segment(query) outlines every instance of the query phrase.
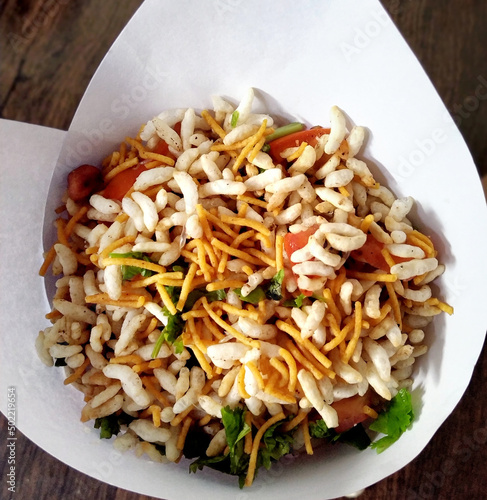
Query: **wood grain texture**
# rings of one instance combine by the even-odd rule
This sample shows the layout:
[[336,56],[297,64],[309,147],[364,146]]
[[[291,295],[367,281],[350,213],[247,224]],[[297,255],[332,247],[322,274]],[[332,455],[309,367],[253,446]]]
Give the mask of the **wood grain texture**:
[[[5,0],[0,3],[0,117],[67,129],[79,102],[93,74],[109,47],[141,2],[137,0],[98,2],[94,0]],[[425,69],[446,105],[457,121],[480,172],[487,175],[487,58],[487,2],[483,0],[383,0],[384,5]],[[487,376],[487,353],[484,347],[469,387],[459,405],[420,455],[405,468],[366,490],[360,498],[364,500],[381,499],[486,499],[485,482],[487,471],[487,405],[484,387]],[[87,499],[146,500],[150,498],[119,489],[83,475],[53,458],[19,433],[17,444],[17,492],[12,499]],[[0,433],[2,437],[0,498],[9,498],[5,489],[6,465],[4,439],[6,432],[6,421],[3,415],[0,419]],[[465,332],[458,332],[460,342]]]
[[485,138],[487,119],[487,52],[486,48],[487,4],[484,0],[448,0],[441,2],[430,0],[388,0],[382,2],[425,70],[457,124],[470,150],[481,175],[487,175],[487,142]]
[[67,129],[90,80],[101,61],[113,42],[140,4],[139,0],[99,2],[95,0],[81,1],[57,0],[11,0],[3,3],[0,21],[2,36],[0,40],[2,78],[0,86],[1,117],[63,129]]

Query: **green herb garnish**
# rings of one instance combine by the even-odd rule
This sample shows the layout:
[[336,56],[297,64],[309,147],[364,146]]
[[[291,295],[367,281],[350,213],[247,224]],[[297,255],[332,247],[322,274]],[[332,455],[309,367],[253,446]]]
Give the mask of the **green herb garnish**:
[[266,293],[262,287],[259,286],[256,288],[246,296],[243,296],[241,292],[241,287],[233,290],[242,301],[245,302],[250,303],[254,305],[258,303],[266,298]]
[[235,128],[238,122],[239,117],[239,113],[238,111],[234,111],[231,116],[231,127],[234,128]]
[[284,269],[281,269],[271,280],[266,293],[267,297],[273,300],[281,300],[282,296],[282,287],[284,276]]
[[296,307],[301,308],[305,299],[308,297],[304,294],[300,294],[299,296],[293,299],[285,301],[283,305],[287,307]]
[[[140,275],[143,277],[149,277],[156,273],[152,271],[144,268],[133,266],[121,265],[122,279],[124,281],[129,280],[138,275]],[[144,261],[149,262],[154,262],[146,255],[141,252],[129,252],[125,253],[110,253],[109,256],[111,258],[130,258]]]
[[[192,291],[188,296],[182,311],[174,315],[165,307],[162,307],[163,314],[168,318],[168,322],[156,342],[152,354],[152,358],[156,358],[164,342],[174,346],[176,354],[182,353],[184,347],[181,336],[184,329],[185,322],[182,318],[182,313],[189,311],[200,297],[206,296],[209,303],[218,300],[223,300],[226,296],[226,292],[223,290],[208,292],[204,289],[199,288]],[[165,286],[166,291],[174,304],[178,302],[181,291],[181,287],[169,286]]]
[[156,358],[164,342],[166,342],[171,345],[174,345],[176,354],[180,354],[183,350],[183,343],[180,337],[183,331],[185,322],[182,319],[181,314],[172,315],[166,308],[161,308],[163,312],[168,318],[168,322],[162,331],[154,346],[152,354],[152,358]]
[[[213,457],[202,456],[190,465],[190,472],[196,472],[206,466],[225,473],[238,476],[240,489],[243,487],[248,469],[250,455],[244,452],[244,436],[253,430],[245,421],[245,410],[238,407],[232,410],[229,406],[222,409],[222,421],[224,426],[229,452],[225,455]],[[285,421],[279,421],[268,429],[263,435],[257,458],[256,470],[262,466],[269,470],[273,461],[278,460],[290,452],[293,440],[292,433],[279,432],[278,427]]]
[[293,122],[276,129],[273,133],[269,134],[266,138],[266,144],[274,140],[291,134],[305,129],[305,125],[299,122]]
[[194,290],[189,293],[184,307],[184,312],[191,310],[197,300],[204,296],[206,297],[209,303],[216,301],[223,301],[226,297],[226,290],[222,289],[209,292],[203,288],[199,288]]
[[105,417],[95,419],[94,426],[95,429],[100,429],[100,439],[110,439],[113,435],[117,435],[120,431],[120,425],[128,425],[134,418],[124,412],[123,411],[120,415],[114,414],[109,415]]
[[315,422],[309,422],[309,432],[311,437],[319,439],[333,438],[336,433],[328,428],[325,423],[323,419],[320,419]]
[[230,458],[230,474],[240,474],[245,461],[248,463],[248,460],[243,459],[244,452],[243,450],[244,446],[243,438],[251,431],[251,427],[245,422],[245,411],[239,407],[232,410],[228,405],[221,410],[222,418],[222,422],[224,426],[227,442],[230,450],[229,454]]
[[109,416],[95,419],[94,428],[100,429],[100,439],[110,439],[113,435],[117,435],[120,431],[120,426],[117,419],[116,415],[111,415]]
[[264,446],[260,448],[257,460],[257,470],[262,464],[268,471],[272,465],[272,461],[277,461],[284,456],[290,453],[293,441],[292,433],[286,433],[278,432],[277,428],[284,422],[282,420],[271,426],[265,433],[262,440],[264,444]]
[[250,456],[244,453],[244,443],[243,439],[247,433],[251,432],[251,428],[245,421],[245,411],[240,408],[231,409],[228,405],[221,410],[222,418],[229,450],[228,454],[214,457],[201,457],[190,465],[190,472],[196,472],[206,466],[228,474],[239,476],[239,486],[243,487],[248,466]]
[[310,422],[309,425],[310,436],[319,439],[326,439],[329,443],[334,443],[338,442],[347,444],[355,447],[360,450],[364,450],[370,445],[371,441],[362,424],[358,424],[346,431],[338,433],[333,429],[329,429],[323,419],[321,419],[314,422]]
[[366,432],[362,424],[359,423],[347,431],[339,434],[337,441],[353,446],[360,450],[364,450],[369,447],[371,443],[371,439]]
[[384,412],[380,413],[376,420],[369,426],[370,430],[376,431],[386,435],[377,441],[373,442],[371,447],[377,450],[377,453],[381,453],[397,440],[411,425],[414,418],[414,414],[412,406],[411,395],[407,389],[402,388],[392,399]]

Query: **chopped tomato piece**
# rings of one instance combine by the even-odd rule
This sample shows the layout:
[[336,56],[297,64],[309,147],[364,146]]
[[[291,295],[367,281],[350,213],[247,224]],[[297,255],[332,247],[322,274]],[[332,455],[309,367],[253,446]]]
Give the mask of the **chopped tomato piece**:
[[[380,269],[386,272],[390,272],[390,268],[381,252],[384,247],[384,244],[375,239],[371,234],[368,234],[365,244],[360,248],[351,252],[351,257],[357,261],[366,263],[377,269]],[[397,256],[392,256],[395,263],[405,262],[411,260],[410,258],[405,258]]]
[[330,129],[319,127],[314,128],[293,133],[269,142],[270,151],[269,152],[275,163],[279,163],[283,161],[283,159],[280,155],[284,150],[293,147],[299,147],[302,142],[306,142],[313,147],[317,144],[317,138],[330,132]]
[[363,407],[369,404],[369,398],[367,394],[360,396],[355,396],[338,401],[330,405],[337,411],[339,422],[339,426],[334,430],[339,433],[344,432],[352,428],[357,424],[362,422],[368,418],[368,415],[363,412]]
[[173,128],[179,136],[180,134],[181,136],[181,126],[182,122],[180,121],[176,123],[173,127]]
[[152,152],[166,156],[174,160],[176,159],[174,155],[170,152],[168,144],[163,140],[161,139],[157,144]]
[[288,232],[284,238],[284,248],[289,258],[291,257],[292,253],[304,247],[308,242],[309,237],[315,233],[318,227],[319,226],[312,226],[312,227],[304,231],[297,233],[292,233]]
[[[284,248],[289,258],[291,257],[292,253],[304,247],[308,242],[309,237],[315,233],[319,226],[312,226],[312,227],[304,231],[297,233],[287,233],[284,238]],[[299,289],[303,294],[307,296],[311,296],[313,292],[307,290]]]
[[136,166],[123,171],[118,174],[110,180],[103,192],[103,197],[120,201],[123,200],[122,199],[132,186],[137,178],[146,168],[142,163]]
[[384,247],[384,244],[375,239],[371,234],[368,234],[365,244],[360,248],[351,252],[351,257],[357,261],[366,263],[377,269],[380,269],[386,272],[389,272],[390,268],[381,252]]

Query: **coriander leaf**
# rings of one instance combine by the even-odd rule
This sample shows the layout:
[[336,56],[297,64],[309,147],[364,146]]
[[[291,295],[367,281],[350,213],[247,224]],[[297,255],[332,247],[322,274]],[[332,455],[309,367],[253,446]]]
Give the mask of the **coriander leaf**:
[[244,440],[239,440],[234,447],[233,452],[231,451],[229,455],[230,461],[230,472],[231,474],[239,476],[239,484],[241,488],[243,486],[242,479],[244,479],[247,472],[250,456],[244,452]]
[[195,472],[206,466],[225,473],[239,476],[239,487],[243,487],[248,467],[250,456],[244,452],[244,438],[247,433],[251,432],[251,428],[245,421],[245,411],[239,407],[232,410],[228,405],[221,410],[222,420],[225,430],[227,442],[230,450],[228,454],[214,457],[201,457],[190,465],[190,472]]
[[[122,279],[124,281],[129,280],[138,275],[140,275],[143,277],[149,277],[155,274],[153,271],[135,266],[121,265]],[[131,258],[148,262],[153,262],[149,257],[141,252],[128,252],[126,253],[110,253],[109,256],[111,258]]]
[[[152,354],[152,358],[156,358],[164,342],[174,345],[176,354],[183,352],[183,343],[180,337],[183,331],[185,323],[180,314],[173,315],[165,307],[161,309],[168,318],[167,324],[162,331],[154,346]],[[169,294],[174,293],[174,290],[168,291]],[[167,290],[170,287],[166,287]]]
[[241,440],[251,429],[249,425],[245,421],[245,414],[244,410],[238,407],[232,410],[228,405],[221,410],[223,426],[224,425],[227,442],[231,453],[237,442]]
[[[163,343],[166,342],[174,346],[176,354],[180,354],[184,347],[182,339],[180,336],[183,331],[185,323],[180,312],[175,315],[170,313],[166,307],[162,308],[164,315],[168,317],[168,322],[155,344],[152,354],[152,358],[156,358]],[[219,290],[208,292],[204,289],[194,289],[188,296],[182,313],[190,310],[198,299],[203,296],[207,297],[208,302],[212,302],[216,300],[223,300],[226,296],[225,290]],[[173,304],[177,304],[181,291],[181,287],[171,286],[164,286]]]
[[414,418],[410,392],[403,387],[390,402],[387,408],[384,412],[380,413],[376,420],[369,426],[370,430],[376,431],[386,435],[382,438],[372,443],[371,447],[377,450],[377,453],[381,453],[398,439],[410,426]]
[[[242,472],[244,473],[239,474],[239,488],[242,489],[244,488],[246,479],[246,473]],[[246,467],[248,470],[248,463]]]
[[305,299],[308,297],[303,294],[300,294],[299,296],[291,300],[286,301],[282,304],[287,307],[296,307],[301,308]]
[[205,466],[226,474],[235,475],[239,477],[239,487],[243,489],[248,468],[249,460],[250,455],[243,453],[243,440],[237,444],[241,453],[237,454],[237,459],[232,463],[229,453],[225,455],[221,455],[213,457],[209,457],[203,456],[190,464],[190,472],[196,473],[198,470],[202,470]]
[[100,418],[95,419],[94,428],[100,429],[100,439],[110,439],[113,435],[117,435],[120,431],[120,425],[118,421],[118,416],[115,414],[113,414],[108,416]]
[[174,315],[169,315],[168,322],[166,326],[163,331],[165,335],[166,341],[171,344],[175,342],[182,332],[184,327],[184,320],[182,320],[181,315],[178,314]]
[[173,343],[175,350],[175,354],[180,354],[182,353],[184,348],[184,344],[182,338],[180,337],[178,337]]
[[138,275],[142,275],[142,273],[143,269],[138,267],[122,265],[121,268],[122,276],[122,280],[125,281],[130,280],[136,276]]
[[362,424],[359,423],[350,429],[342,433],[338,434],[337,441],[353,446],[360,450],[365,450],[372,443]]
[[181,272],[185,273],[187,272],[189,268],[189,264],[185,261],[184,257],[180,256],[171,266],[171,271],[176,272]]
[[185,303],[184,310],[185,312],[191,310],[195,303],[202,297],[206,297],[209,303],[220,300],[224,300],[226,297],[226,293],[224,289],[207,292],[204,288],[200,288],[194,290],[189,293]]
[[376,450],[378,454],[382,453],[384,451],[398,440],[400,436],[391,436],[387,435],[376,441],[371,444],[371,447]]
[[267,297],[271,299],[276,301],[281,300],[282,296],[282,287],[284,276],[284,269],[281,269],[278,273],[277,272],[271,280],[266,293]]
[[309,425],[310,436],[319,439],[325,439],[332,443],[338,442],[350,445],[362,450],[366,449],[370,444],[370,439],[362,425],[358,424],[348,430],[338,434],[334,429],[329,429],[323,419],[321,419],[314,422],[310,422]]
[[256,288],[246,296],[243,296],[241,292],[241,288],[238,288],[233,290],[242,301],[250,303],[255,305],[266,298],[266,295],[262,287],[260,287],[260,286]]
[[225,290],[223,289],[219,289],[221,290],[215,290],[210,292],[206,292],[206,297],[209,303],[210,302],[217,301],[221,301],[225,299],[227,295]]
[[213,457],[201,457],[195,461],[191,463],[189,468],[191,473],[195,473],[199,470],[202,470],[206,466],[219,471],[229,473],[228,470],[229,465],[228,464],[229,460],[228,455],[220,455]]
[[[250,455],[244,452],[244,437],[251,431],[251,427],[245,422],[245,410],[238,407],[232,410],[228,405],[221,410],[229,452],[225,455],[214,457],[201,457],[190,465],[190,472],[195,472],[206,466],[225,473],[238,476],[240,489],[244,486],[250,459]],[[269,428],[263,435],[257,458],[256,470],[263,466],[269,469],[273,461],[277,461],[283,456],[290,453],[293,440],[292,433],[283,433],[276,430],[284,421],[279,421]]]
[[284,422],[280,421],[268,428],[264,435],[262,441],[264,446],[260,447],[257,462],[257,469],[262,465],[269,471],[273,461],[277,461],[284,456],[290,453],[293,441],[292,433],[283,433],[278,431],[277,428]]
[[[177,303],[179,299],[181,291],[181,287],[179,287],[166,285],[164,286],[173,304]],[[166,308],[164,312],[166,315],[170,314],[167,310]]]
[[270,149],[271,149],[269,144],[267,143],[266,143],[262,146],[261,151],[266,153],[270,151]]
[[310,436],[318,439],[331,438],[335,436],[335,431],[329,429],[323,419],[320,419],[315,422],[309,422],[309,428]]
[[251,427],[245,422],[245,411],[238,407],[232,410],[228,405],[221,410],[222,420],[225,430],[227,442],[230,449],[229,455],[230,463],[230,474],[237,475],[240,477],[244,476],[248,467],[249,455],[244,453],[244,443],[243,438],[251,431]]
[[236,127],[239,117],[239,113],[238,111],[234,111],[231,116],[231,127],[234,128]]

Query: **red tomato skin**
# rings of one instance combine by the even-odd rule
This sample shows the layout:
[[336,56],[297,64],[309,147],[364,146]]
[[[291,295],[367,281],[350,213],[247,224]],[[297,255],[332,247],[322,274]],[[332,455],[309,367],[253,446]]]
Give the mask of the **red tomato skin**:
[[118,174],[109,181],[103,192],[103,196],[106,198],[121,201],[125,195],[130,189],[139,175],[147,169],[142,163],[136,166],[123,171]]
[[174,160],[175,160],[175,156],[170,152],[168,144],[163,140],[161,139],[157,144],[152,152],[166,156]]
[[[312,226],[312,227],[304,231],[297,233],[287,233],[284,238],[284,248],[289,258],[290,258],[293,252],[302,248],[307,244],[309,237],[315,233],[319,226]],[[310,296],[314,293],[312,291],[300,289],[301,293],[306,296]]]
[[[351,257],[357,261],[366,263],[377,269],[383,270],[388,273],[390,272],[390,268],[381,252],[384,247],[384,244],[375,239],[371,234],[368,234],[365,244],[359,249],[351,252]],[[396,256],[392,256],[395,263],[402,263],[411,260],[410,258],[404,258]]]
[[317,138],[330,132],[329,128],[316,127],[311,129],[296,132],[269,142],[270,149],[269,153],[276,164],[284,161],[280,154],[284,150],[291,147],[298,147],[303,141],[314,147],[317,142]]
[[319,226],[312,226],[312,227],[304,231],[297,233],[292,233],[288,232],[284,238],[284,248],[289,258],[290,258],[293,252],[304,247],[308,242],[309,237],[315,233],[318,227]]
[[381,252],[384,247],[384,244],[375,239],[371,234],[367,234],[367,239],[363,246],[360,248],[351,252],[351,257],[357,261],[366,263],[377,269],[380,269],[386,272],[390,272],[390,268]]
[[176,123],[173,128],[179,136],[180,134],[181,136],[181,126],[182,122],[180,121]]
[[337,411],[339,422],[339,426],[334,429],[338,433],[344,432],[352,428],[357,424],[362,422],[368,418],[367,414],[363,413],[363,407],[369,404],[369,398],[367,394],[360,396],[354,396],[350,398],[343,399],[334,403],[331,406]]

